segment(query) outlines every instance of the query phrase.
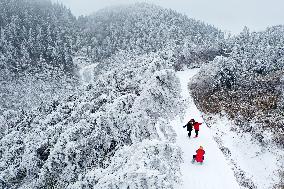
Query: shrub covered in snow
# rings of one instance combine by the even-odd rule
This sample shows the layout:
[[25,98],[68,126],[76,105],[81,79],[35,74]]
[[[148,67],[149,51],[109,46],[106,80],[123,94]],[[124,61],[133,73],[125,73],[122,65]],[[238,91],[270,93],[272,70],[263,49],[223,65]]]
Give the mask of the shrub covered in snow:
[[281,79],[283,76],[284,60],[283,62],[284,50],[283,46],[284,40],[284,26],[277,26],[266,29],[266,31],[250,33],[247,28],[239,35],[232,39],[229,46],[232,51],[228,57],[218,57],[210,64],[204,66],[199,74],[190,85],[195,99],[201,109],[206,112],[216,113],[224,111],[237,120],[237,122],[244,131],[248,131],[257,134],[256,137],[261,141],[263,137],[261,137],[262,131],[258,128],[246,127],[246,122],[251,121],[256,123],[264,129],[272,130],[275,135],[275,142],[283,147],[283,139],[284,135],[283,124],[284,117],[283,112],[283,83]]
[[174,188],[174,183],[180,182],[179,165],[181,162],[181,150],[175,146],[169,143],[161,142],[156,140],[152,141],[145,140],[130,146],[126,146],[116,152],[112,158],[111,156],[110,165],[105,169],[101,168],[88,171],[83,179],[68,187],[69,188],[87,188],[91,186],[95,188],[106,188],[104,189],[113,188],[142,188],[140,189],[149,188]]
[[[1,117],[0,164],[0,183],[2,188],[58,188],[75,187],[79,182],[89,187],[97,185],[101,187],[129,185],[131,187],[153,186],[157,181],[159,186],[171,188],[177,181],[178,167],[174,168],[180,161],[179,150],[172,144],[173,140],[166,121],[182,111],[182,103],[180,93],[179,81],[171,67],[171,63],[166,61],[155,54],[140,56],[135,58],[124,54],[124,61],[120,55],[107,60],[109,67],[98,67],[100,73],[82,92],[71,95],[62,101],[56,101],[40,107],[32,112],[25,112],[5,111]],[[156,130],[164,124],[165,129],[160,129],[165,136],[169,138],[168,143],[160,142],[161,138]],[[122,179],[123,167],[128,167],[134,169],[126,175],[126,179]],[[104,178],[106,171],[110,174],[119,176],[120,180],[109,180],[108,176]],[[136,164],[141,166],[145,173],[140,173],[139,169],[135,170]],[[103,174],[90,177],[91,172]],[[152,171],[146,174],[146,170]],[[120,64],[118,60],[125,63]],[[156,140],[152,142],[146,140]],[[149,165],[144,164],[149,161]]]

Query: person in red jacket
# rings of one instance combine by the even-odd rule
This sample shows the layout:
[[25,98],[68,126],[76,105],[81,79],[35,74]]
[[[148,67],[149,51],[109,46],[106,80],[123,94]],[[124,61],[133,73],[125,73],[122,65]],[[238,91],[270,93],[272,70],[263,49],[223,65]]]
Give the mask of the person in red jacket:
[[195,122],[193,125],[194,126],[195,134],[196,134],[195,137],[198,137],[199,127],[202,123]]
[[197,151],[196,149],[196,155],[193,155],[193,158],[192,163],[196,162],[194,161],[201,163],[203,163],[204,159],[204,157],[205,151],[204,151],[202,146],[201,145]]

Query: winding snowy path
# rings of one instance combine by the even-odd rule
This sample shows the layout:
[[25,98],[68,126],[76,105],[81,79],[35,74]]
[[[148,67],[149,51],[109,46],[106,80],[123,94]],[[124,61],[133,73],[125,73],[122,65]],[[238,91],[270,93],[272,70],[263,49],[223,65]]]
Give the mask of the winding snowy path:
[[[189,81],[198,71],[198,69],[191,69],[193,70],[182,71],[177,74],[179,78],[181,83],[182,93],[183,98],[189,101],[185,116],[183,119],[178,118],[171,122],[177,134],[177,143],[183,151],[183,156],[184,162],[181,166],[182,178],[183,182],[180,188],[183,189],[238,189],[240,188],[235,178],[232,170],[229,165],[228,165],[224,156],[213,139],[211,135],[210,130],[206,125],[203,120],[200,112],[195,105],[192,98],[189,93],[187,86]],[[186,128],[181,127],[186,124],[193,117],[196,121],[204,123],[200,127],[199,138],[188,138]],[[205,159],[203,166],[197,163],[191,164],[192,156],[201,144],[206,152]],[[192,131],[192,136],[194,136],[194,131]],[[181,119],[184,122],[180,122]]]

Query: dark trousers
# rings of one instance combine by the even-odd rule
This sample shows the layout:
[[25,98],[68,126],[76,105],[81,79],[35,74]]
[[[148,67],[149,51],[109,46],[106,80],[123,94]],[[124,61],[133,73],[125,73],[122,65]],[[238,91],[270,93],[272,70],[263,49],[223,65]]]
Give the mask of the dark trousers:
[[[193,159],[195,160],[196,156],[197,155],[193,155]],[[204,156],[202,158],[204,161]]]
[[197,135],[198,137],[198,134],[199,130],[195,130],[196,137]]
[[188,137],[191,137],[191,131],[188,131]]

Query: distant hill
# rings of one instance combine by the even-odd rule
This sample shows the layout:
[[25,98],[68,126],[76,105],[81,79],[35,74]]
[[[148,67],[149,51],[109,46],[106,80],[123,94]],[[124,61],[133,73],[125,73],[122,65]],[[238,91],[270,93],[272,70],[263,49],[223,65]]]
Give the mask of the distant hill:
[[[193,50],[197,52],[202,47],[209,49],[218,46],[219,42],[223,39],[223,34],[221,31],[214,27],[195,20],[170,9],[165,9],[159,6],[143,3],[138,3],[132,5],[116,6],[103,9],[90,16],[79,18],[79,22],[84,33],[83,44],[88,45],[88,54],[96,61],[109,57],[120,50],[125,50],[140,54],[159,51],[165,49],[177,50],[178,52],[176,56],[184,55],[184,61]],[[191,51],[191,52],[186,52],[186,50]]]

